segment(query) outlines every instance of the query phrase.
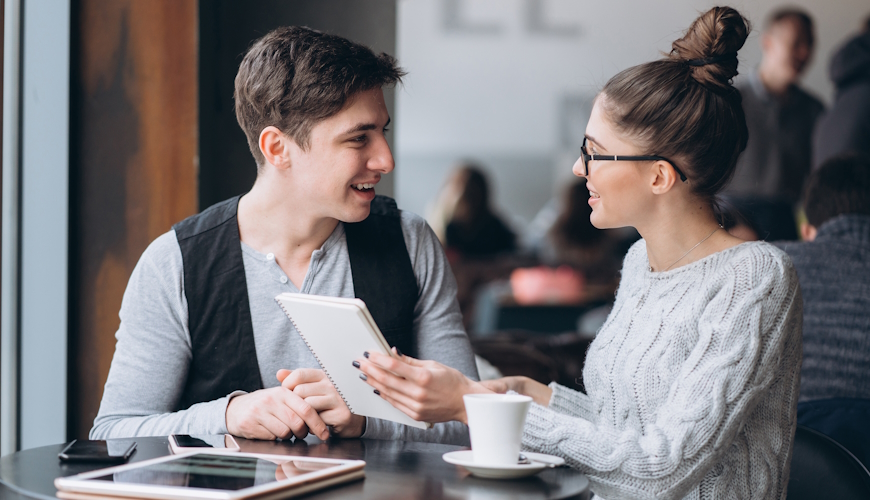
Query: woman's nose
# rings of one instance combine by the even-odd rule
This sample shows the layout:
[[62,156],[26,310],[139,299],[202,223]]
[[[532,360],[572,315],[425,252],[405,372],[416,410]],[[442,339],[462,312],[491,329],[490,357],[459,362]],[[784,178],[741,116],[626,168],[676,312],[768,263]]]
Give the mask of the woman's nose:
[[585,167],[581,156],[575,163],[572,168],[572,172],[579,177],[586,177]]

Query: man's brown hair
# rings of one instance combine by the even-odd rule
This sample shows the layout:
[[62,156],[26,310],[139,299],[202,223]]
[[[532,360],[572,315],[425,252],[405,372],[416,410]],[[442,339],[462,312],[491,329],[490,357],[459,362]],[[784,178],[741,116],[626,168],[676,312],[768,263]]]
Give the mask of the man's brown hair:
[[870,157],[853,153],[832,158],[828,160],[808,178],[805,189],[804,208],[809,223],[818,228],[831,219],[840,215],[854,214],[861,215],[870,215]]
[[303,149],[308,149],[311,129],[319,122],[336,114],[344,108],[350,99],[360,92],[398,83],[405,74],[393,57],[384,53],[377,55],[369,48],[341,37],[320,32],[309,28],[292,26],[273,30],[255,42],[244,57],[236,77],[234,97],[236,117],[247,138],[249,147],[259,167],[266,161],[259,147],[259,135],[265,127],[274,126],[291,138]]

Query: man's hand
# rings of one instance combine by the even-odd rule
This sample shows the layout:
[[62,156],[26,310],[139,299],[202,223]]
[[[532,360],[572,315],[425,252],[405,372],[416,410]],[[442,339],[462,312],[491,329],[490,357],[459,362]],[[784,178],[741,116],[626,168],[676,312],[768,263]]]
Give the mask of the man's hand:
[[360,437],[365,431],[365,417],[352,414],[345,403],[323,371],[318,369],[298,369],[293,371],[287,370],[279,370],[276,375],[283,388],[288,389],[301,398],[317,412],[324,423],[330,427],[334,435],[345,438]]
[[504,393],[511,391],[532,397],[535,402],[543,406],[548,406],[553,391],[547,386],[527,377],[521,376],[510,376],[493,380],[489,380],[480,382],[483,386],[492,391],[498,393]]
[[227,406],[226,415],[226,422],[228,433],[250,439],[273,440],[277,438],[284,439],[294,436],[299,439],[306,437],[309,432],[322,439],[329,438],[329,430],[314,408],[297,395],[283,387],[264,389],[232,398]]

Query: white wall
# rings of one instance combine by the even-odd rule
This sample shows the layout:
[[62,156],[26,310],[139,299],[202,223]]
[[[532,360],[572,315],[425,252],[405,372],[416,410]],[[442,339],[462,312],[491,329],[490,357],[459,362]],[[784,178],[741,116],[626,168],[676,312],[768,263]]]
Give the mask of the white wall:
[[[454,162],[462,158],[480,159],[489,169],[496,194],[496,204],[520,227],[570,178],[570,169],[578,152],[590,100],[610,76],[627,67],[658,58],[699,13],[722,2],[679,0],[640,1],[534,0],[399,0],[397,56],[409,73],[403,88],[397,90],[396,130],[396,193],[401,207],[422,214]],[[804,84],[825,101],[830,101],[833,89],[827,78],[827,59],[849,34],[856,32],[870,11],[867,0],[799,0],[789,3],[806,8],[817,22],[817,52]],[[740,55],[742,73],[758,64],[760,56],[758,33],[767,14],[782,3],[768,0],[742,1],[730,2],[757,26]]]

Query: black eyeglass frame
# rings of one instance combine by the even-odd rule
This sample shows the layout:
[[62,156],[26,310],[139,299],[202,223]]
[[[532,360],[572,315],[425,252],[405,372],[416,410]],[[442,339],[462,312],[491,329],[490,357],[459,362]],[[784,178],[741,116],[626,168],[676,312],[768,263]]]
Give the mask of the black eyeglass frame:
[[686,182],[688,177],[678,168],[674,162],[669,159],[662,156],[654,155],[644,155],[640,156],[634,155],[605,155],[589,154],[587,148],[588,139],[584,137],[583,145],[581,146],[583,165],[585,171],[584,175],[588,175],[590,169],[588,163],[590,161],[598,161],[596,160],[608,161],[664,161],[670,164],[679,175],[682,182]]

